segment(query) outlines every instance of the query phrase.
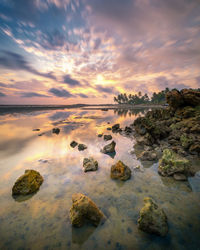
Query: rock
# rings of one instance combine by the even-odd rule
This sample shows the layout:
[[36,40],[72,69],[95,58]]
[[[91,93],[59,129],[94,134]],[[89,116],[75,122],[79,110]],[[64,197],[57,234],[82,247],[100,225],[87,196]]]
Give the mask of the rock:
[[193,153],[194,152],[200,153],[200,143],[198,142],[194,143],[194,144],[190,146],[189,151],[189,152]]
[[112,139],[112,136],[110,135],[104,135],[104,140],[107,141]]
[[103,108],[100,110],[104,111],[108,111],[108,109],[107,108]]
[[78,146],[78,150],[81,151],[85,150],[86,148],[87,150],[87,146],[83,144],[79,144]]
[[25,170],[25,173],[17,179],[12,189],[12,194],[15,195],[26,195],[34,193],[39,190],[40,186],[43,182],[43,178],[40,174],[40,173],[34,170]]
[[143,151],[139,157],[138,158],[143,161],[153,161],[157,159],[157,154],[153,151]]
[[98,137],[102,137],[104,135],[102,134],[98,134]]
[[192,138],[191,138],[185,134],[182,134],[180,138],[181,144],[184,149],[188,149],[193,142]]
[[31,131],[40,131],[40,129],[34,129]]
[[140,216],[138,220],[138,228],[148,233],[151,233],[156,234],[160,236],[165,236],[168,232],[167,216],[166,215],[162,208],[159,207],[151,198],[147,197],[143,199],[145,204],[144,206],[140,211]]
[[168,104],[169,104],[171,108],[177,109],[179,107],[183,105],[184,101],[181,94],[178,90],[173,90],[166,93],[166,100]]
[[126,126],[124,131],[126,131],[124,132],[128,135],[132,133],[133,131],[131,127]]
[[38,134],[38,136],[42,136],[46,133],[42,132],[44,133]]
[[71,147],[74,148],[79,144],[75,141],[72,141],[70,144]]
[[110,127],[108,127],[107,130],[112,130],[112,128]]
[[108,144],[102,148],[104,149],[101,150],[101,152],[106,154],[109,153],[115,153],[115,148],[116,144],[115,141],[113,141],[109,144]]
[[91,171],[96,171],[98,168],[98,162],[91,157],[87,158],[84,158],[83,163],[84,172]]
[[189,162],[186,158],[180,156],[170,149],[164,149],[162,157],[159,162],[158,173],[162,175],[163,176],[171,176],[177,173],[187,174],[189,170],[190,163]]
[[120,131],[121,129],[120,128],[120,124],[116,124],[112,126],[112,132],[116,132],[115,133]]
[[111,167],[111,173],[110,175],[112,179],[118,179],[122,181],[126,181],[126,180],[130,179],[131,175],[131,171],[129,167],[125,165],[122,161],[118,161],[116,164]]
[[59,134],[60,133],[60,129],[58,128],[53,128],[52,131],[52,133]]
[[72,195],[72,203],[73,201],[72,207],[70,210],[70,218],[72,225],[76,227],[80,227],[83,226],[86,220],[90,221],[94,226],[98,226],[101,221],[101,220],[105,219],[105,216],[104,215],[92,200],[88,197],[80,193],[77,193]]
[[174,179],[178,181],[186,181],[187,179],[187,177],[183,174],[177,173],[176,172],[173,176]]

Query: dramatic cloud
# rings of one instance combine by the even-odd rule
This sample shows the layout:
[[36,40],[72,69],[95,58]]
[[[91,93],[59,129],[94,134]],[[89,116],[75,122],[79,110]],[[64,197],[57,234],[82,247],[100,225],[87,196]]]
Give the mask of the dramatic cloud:
[[58,97],[69,98],[74,96],[71,94],[71,93],[64,89],[51,88],[49,91],[50,94],[51,92],[54,96]]
[[34,92],[23,92],[25,93],[21,93],[21,97],[25,98],[38,97],[46,97],[44,98],[48,97],[46,98],[51,97],[46,95],[45,95]]
[[70,86],[78,86],[82,84],[78,81],[70,77],[72,76],[68,75],[65,75],[64,78],[64,83],[68,84]]
[[27,71],[33,74],[48,78],[52,79],[56,79],[55,78],[50,71],[50,73],[42,73],[38,71],[31,67],[24,57],[23,56],[13,52],[5,51],[1,51],[0,60],[0,65],[5,68],[7,68],[13,70],[22,70]]

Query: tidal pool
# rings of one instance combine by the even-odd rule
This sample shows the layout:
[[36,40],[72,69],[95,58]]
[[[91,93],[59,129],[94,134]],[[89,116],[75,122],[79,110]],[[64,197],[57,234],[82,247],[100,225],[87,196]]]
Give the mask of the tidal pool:
[[[135,170],[134,167],[142,164],[134,154],[130,154],[135,142],[134,138],[126,137],[119,134],[114,134],[106,129],[119,122],[122,128],[132,123],[138,115],[143,115],[144,111],[112,110],[104,111],[100,110],[72,109],[61,110],[35,111],[0,115],[0,249],[90,249],[122,249],[200,249],[200,172],[190,178],[188,182],[179,182],[159,176],[157,172],[158,163],[143,165],[143,171]],[[91,198],[104,213],[107,217],[105,223],[95,228],[89,224],[79,229],[71,227],[69,217],[69,211],[72,204],[71,198],[73,193],[83,193]],[[163,238],[145,233],[137,229],[137,221],[140,210],[143,206],[143,199],[147,196],[152,197],[165,211],[168,218],[169,234]],[[44,182],[36,194],[14,199],[11,193],[12,186],[18,177],[23,174],[26,169],[33,169],[39,171],[44,178]],[[110,168],[117,160],[121,160],[132,169],[132,178],[125,182],[110,180]],[[98,137],[98,133],[111,134],[116,142],[116,154],[114,158],[101,153],[100,148],[109,143]],[[98,171],[84,173],[82,167],[83,157],[93,156],[99,163]],[[73,149],[69,146],[72,140],[85,144],[89,147],[84,151],[78,151],[77,147]],[[51,133],[53,127],[60,127],[59,135]],[[39,128],[41,131],[32,131]]]

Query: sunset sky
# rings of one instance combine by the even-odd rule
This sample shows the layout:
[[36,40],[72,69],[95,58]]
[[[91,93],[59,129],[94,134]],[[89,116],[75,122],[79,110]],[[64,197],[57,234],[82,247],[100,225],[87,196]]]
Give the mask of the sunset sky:
[[113,103],[113,96],[123,92],[134,94],[139,91],[150,94],[166,88],[200,88],[200,0],[0,0],[0,104],[61,104],[84,103]]

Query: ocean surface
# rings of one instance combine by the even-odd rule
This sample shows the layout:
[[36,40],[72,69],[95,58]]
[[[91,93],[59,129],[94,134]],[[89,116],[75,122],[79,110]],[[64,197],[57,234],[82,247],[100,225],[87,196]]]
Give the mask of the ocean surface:
[[[84,249],[91,250],[114,249],[118,250],[129,249],[188,249],[192,250],[200,249],[200,172],[185,182],[179,182],[172,179],[159,176],[157,172],[158,163],[144,164],[136,159],[133,149],[135,138],[112,133],[106,129],[117,123],[123,128],[131,123],[139,116],[143,115],[147,110],[116,110],[85,109],[81,107],[72,108],[32,109],[27,109],[0,111],[0,249],[6,250],[11,249]],[[72,228],[69,218],[69,211],[72,205],[71,195],[78,192],[83,193],[91,198],[104,213],[108,219],[96,228],[89,224],[85,225],[81,228]],[[168,218],[169,232],[165,238],[145,233],[137,229],[137,221],[140,210],[143,206],[143,199],[148,196],[152,197],[164,210]],[[13,185],[18,177],[22,175],[26,169],[33,169],[39,171],[44,178],[44,182],[36,194],[14,199],[11,192]],[[110,167],[120,159],[132,169],[132,178],[125,182],[110,179]],[[111,134],[116,143],[116,154],[114,158],[101,153],[100,148],[109,143],[98,137],[98,133]],[[84,173],[82,168],[83,158],[93,156],[100,163],[97,171]],[[89,147],[84,151],[80,151],[76,148],[71,148],[69,143],[73,140],[85,144]],[[53,134],[52,129],[56,127],[60,128],[60,134]],[[141,170],[135,170],[136,165],[141,165]],[[41,131],[32,131],[39,128]]]

